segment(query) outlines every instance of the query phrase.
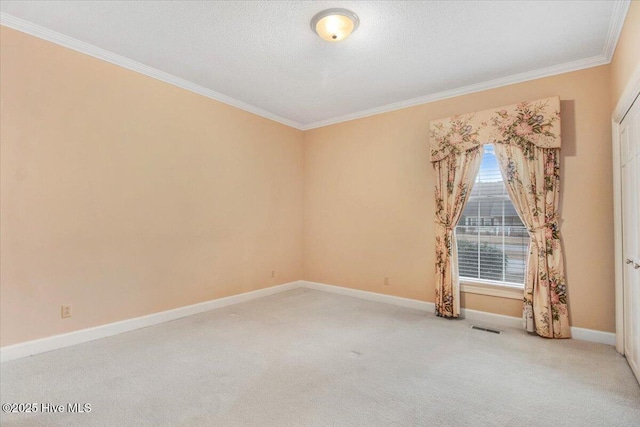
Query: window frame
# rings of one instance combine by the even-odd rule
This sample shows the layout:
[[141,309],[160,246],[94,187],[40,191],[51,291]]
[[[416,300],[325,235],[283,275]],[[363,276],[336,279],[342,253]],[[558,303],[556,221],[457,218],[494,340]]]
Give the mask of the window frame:
[[[512,282],[482,279],[479,278],[459,276],[460,292],[469,293],[492,296],[504,298],[522,300],[524,297],[524,283],[521,284]],[[458,224],[458,226],[463,226],[480,227],[484,225],[485,219],[475,216],[469,216],[465,218],[465,224]],[[513,219],[504,217],[504,221],[499,221],[499,225],[493,224],[492,226],[506,227],[513,226]],[[457,237],[454,229],[454,238],[457,242]],[[505,187],[505,194],[510,198]],[[456,260],[459,267],[459,260]],[[526,281],[526,271],[524,280]],[[506,185],[502,181],[503,186]]]
[[524,284],[522,285],[506,282],[491,281],[464,277],[459,277],[460,287],[460,292],[492,296],[504,298],[522,300],[524,297]]

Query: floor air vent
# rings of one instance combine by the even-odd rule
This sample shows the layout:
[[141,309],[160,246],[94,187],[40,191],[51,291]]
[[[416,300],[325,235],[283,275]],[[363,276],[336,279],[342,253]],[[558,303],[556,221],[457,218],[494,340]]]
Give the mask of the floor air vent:
[[502,332],[502,331],[490,328],[483,327],[474,325],[472,325],[471,328],[472,329],[488,332],[496,334],[501,334]]

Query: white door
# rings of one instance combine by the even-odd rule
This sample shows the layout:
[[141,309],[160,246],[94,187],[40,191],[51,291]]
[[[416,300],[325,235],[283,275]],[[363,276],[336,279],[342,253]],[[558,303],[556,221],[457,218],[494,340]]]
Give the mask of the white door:
[[636,377],[640,382],[640,100],[636,100],[620,125],[622,196],[622,208],[623,274],[624,347],[625,355]]

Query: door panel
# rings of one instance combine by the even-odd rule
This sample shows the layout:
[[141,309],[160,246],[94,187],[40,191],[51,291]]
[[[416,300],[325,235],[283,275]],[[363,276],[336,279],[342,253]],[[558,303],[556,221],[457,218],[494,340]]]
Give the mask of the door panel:
[[624,347],[625,355],[636,377],[640,382],[640,208],[640,102],[636,101],[621,124],[620,129],[621,166],[622,218],[623,261],[624,263],[623,272]]

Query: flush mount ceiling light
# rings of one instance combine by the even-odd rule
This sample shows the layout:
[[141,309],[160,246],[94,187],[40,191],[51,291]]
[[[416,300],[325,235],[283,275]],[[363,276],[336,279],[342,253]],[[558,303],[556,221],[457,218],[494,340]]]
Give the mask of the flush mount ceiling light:
[[338,42],[345,39],[358,28],[359,22],[359,18],[355,13],[345,9],[339,8],[332,8],[320,12],[313,17],[311,21],[311,28],[324,40],[331,42]]

